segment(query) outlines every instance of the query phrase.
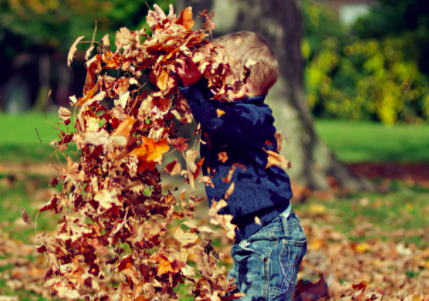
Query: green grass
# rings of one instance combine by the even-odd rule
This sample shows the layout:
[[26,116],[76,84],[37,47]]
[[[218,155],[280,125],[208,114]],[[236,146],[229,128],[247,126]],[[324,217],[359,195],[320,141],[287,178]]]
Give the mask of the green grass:
[[[425,238],[412,231],[419,229],[424,229],[429,223],[429,205],[427,201],[429,198],[429,188],[425,188],[417,186],[409,186],[398,181],[393,181],[391,187],[392,188],[388,193],[378,192],[357,192],[350,194],[344,198],[335,198],[327,200],[321,200],[317,197],[312,198],[303,204],[293,204],[294,208],[311,216],[311,207],[317,204],[324,206],[326,210],[325,214],[315,214],[311,217],[311,221],[322,226],[329,224],[333,226],[336,230],[346,234],[350,240],[359,241],[364,241],[371,238],[375,238],[392,239],[391,234],[395,231],[404,229],[406,234],[399,237],[393,238],[399,242],[410,243],[415,243],[419,246],[427,246],[429,243]],[[352,230],[365,223],[373,225],[362,234],[364,235],[357,235],[353,234]]]
[[[316,120],[315,126],[318,133],[331,149],[333,149],[342,160],[349,162],[429,162],[429,125],[403,125],[387,126],[379,123],[369,122],[358,122],[331,120]],[[14,162],[31,161],[47,161],[53,150],[49,144],[53,140],[57,138],[57,130],[53,129],[59,119],[56,114],[48,114],[46,121],[43,113],[13,115],[0,114],[0,128],[4,130],[0,136],[0,162],[10,161]],[[35,128],[37,129],[42,142],[39,141]]]
[[[18,178],[0,174],[0,224],[5,225],[2,228],[3,233],[8,233],[10,238],[23,241],[28,243],[30,239],[34,234],[34,228],[35,218],[39,209],[50,200],[46,191],[50,188],[48,177],[25,175]],[[50,212],[44,212],[39,215],[37,222],[37,231],[49,231],[55,229],[56,222],[60,216],[53,217]],[[32,226],[22,223],[21,209],[25,209],[29,215]]]
[[[45,161],[49,160],[49,156],[54,152],[49,143],[58,138],[57,134],[59,131],[52,128],[58,126],[57,122],[59,121],[58,115],[54,114],[48,114],[46,120],[44,114],[36,113],[16,114],[0,114],[0,127],[2,130],[0,137],[0,162],[10,161],[14,162],[33,161]],[[65,131],[65,126],[61,125],[61,129]]]
[[328,146],[336,152],[340,159],[349,162],[429,162],[429,125],[425,124],[421,125],[408,125],[404,124],[391,126],[373,122],[359,122],[332,120],[317,120],[315,124],[317,133],[326,142]]

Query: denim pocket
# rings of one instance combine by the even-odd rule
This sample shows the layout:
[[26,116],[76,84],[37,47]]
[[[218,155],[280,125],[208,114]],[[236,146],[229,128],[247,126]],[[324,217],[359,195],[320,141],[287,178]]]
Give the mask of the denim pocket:
[[280,255],[280,263],[284,279],[282,286],[283,289],[287,289],[291,284],[295,285],[297,274],[299,270],[302,260],[306,253],[307,247],[307,240],[300,241],[296,241],[285,239],[284,238],[282,242],[283,246]]

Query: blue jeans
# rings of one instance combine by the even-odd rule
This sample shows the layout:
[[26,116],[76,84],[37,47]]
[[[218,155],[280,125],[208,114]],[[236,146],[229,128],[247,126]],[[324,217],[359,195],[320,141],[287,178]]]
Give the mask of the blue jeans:
[[231,250],[231,254],[234,260],[234,264],[232,270],[228,273],[228,278],[235,278],[234,282],[237,286],[236,292],[246,293],[246,296],[239,299],[244,301],[281,300],[291,300],[295,287],[297,275],[302,260],[307,251],[307,241],[300,221],[293,210],[286,219],[282,214],[248,238],[233,246]]

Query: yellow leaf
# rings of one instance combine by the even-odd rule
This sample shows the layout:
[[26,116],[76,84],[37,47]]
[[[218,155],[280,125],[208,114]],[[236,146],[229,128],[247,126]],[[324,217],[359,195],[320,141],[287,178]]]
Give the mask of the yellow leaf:
[[168,72],[163,69],[161,69],[160,75],[156,77],[156,83],[158,87],[161,91],[165,91],[168,87],[168,80],[169,76]]
[[218,117],[220,117],[225,114],[225,111],[218,109],[216,111]]
[[256,224],[261,225],[261,221],[259,217],[257,216],[256,215],[254,219]]
[[406,206],[406,210],[409,212],[413,210],[413,205],[409,203],[407,203]]
[[315,240],[311,240],[308,246],[308,249],[311,250],[316,250],[321,249],[324,245],[324,241],[319,239]]
[[355,248],[356,252],[359,253],[363,253],[369,248],[369,244],[364,242],[364,243],[357,244]]
[[316,214],[324,214],[326,210],[326,207],[322,204],[311,204],[308,210],[309,213]]

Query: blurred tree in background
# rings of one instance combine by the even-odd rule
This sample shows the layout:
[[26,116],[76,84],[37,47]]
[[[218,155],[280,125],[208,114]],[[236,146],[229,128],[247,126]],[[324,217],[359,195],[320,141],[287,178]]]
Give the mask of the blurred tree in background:
[[[341,24],[334,12],[315,0],[301,0],[304,14],[304,37],[301,48],[305,63],[304,80],[307,101],[315,117],[381,121],[385,123],[406,122],[421,122],[429,120],[429,59],[429,6],[425,0],[380,0],[373,4],[369,13],[350,26]],[[97,24],[96,41],[107,33],[112,34],[121,27],[140,28],[144,25],[148,7],[156,3],[165,7],[172,1],[162,0],[136,0],[132,1],[116,0],[0,0],[0,62],[3,68],[0,77],[0,110],[19,112],[32,108],[42,112],[48,91],[52,89],[51,104],[64,105],[68,104],[68,96],[81,93],[85,70],[83,64],[76,63],[70,72],[65,63],[68,49],[76,37],[83,35],[87,41],[91,40],[96,20]],[[204,8],[205,1],[189,1],[197,13]],[[222,6],[227,5],[229,10],[238,9],[226,0]],[[218,27],[233,22],[224,18]],[[77,60],[83,60],[84,53],[77,52]],[[183,0],[177,0],[178,6],[182,6]]]
[[[71,71],[66,65],[67,53],[71,45],[78,36],[85,35],[85,40],[91,41],[96,21],[98,30],[94,39],[99,40],[106,33],[113,34],[121,27],[140,28],[145,24],[148,7],[156,3],[165,6],[172,1],[136,0],[131,1],[115,0],[83,0],[79,1],[71,0],[0,0],[0,62],[2,66],[2,71],[0,75],[0,110],[5,110],[11,112],[20,112],[32,107],[38,110],[43,110],[48,92],[52,88],[52,98],[57,105],[66,105],[68,101],[68,96],[82,93],[80,90],[85,80],[85,70],[83,64],[78,63],[74,64]],[[84,52],[77,52],[77,60],[83,60]],[[84,45],[77,48],[85,49]]]
[[406,122],[420,122],[429,120],[429,63],[425,58],[429,53],[429,10],[425,0],[381,0],[373,4],[371,11],[367,16],[360,18],[351,28],[341,24],[334,13],[322,5],[313,1],[304,0],[303,4],[305,35],[302,45],[302,53],[306,60],[305,83],[308,103],[317,117],[339,118],[361,120],[378,120],[385,123]]

